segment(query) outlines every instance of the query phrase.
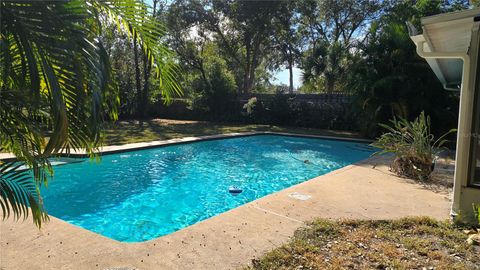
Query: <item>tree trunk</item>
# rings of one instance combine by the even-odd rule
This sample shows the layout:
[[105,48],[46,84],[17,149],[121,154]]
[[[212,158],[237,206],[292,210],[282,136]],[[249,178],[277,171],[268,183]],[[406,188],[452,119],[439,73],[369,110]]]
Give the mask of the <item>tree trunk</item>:
[[143,90],[142,95],[142,105],[143,109],[141,115],[142,117],[146,117],[146,113],[149,106],[149,80],[151,68],[150,67],[147,55],[144,53],[143,62],[144,82]]
[[248,85],[247,90],[249,94],[255,86],[255,80],[256,76],[255,75],[256,65],[257,65],[255,60],[253,60],[251,65],[249,69],[250,71],[249,77],[248,80]]
[[329,95],[330,94],[334,92],[334,88],[335,82],[334,78],[326,78],[326,91]]
[[250,43],[248,40],[246,43],[246,60],[245,64],[244,73],[243,87],[242,91],[244,94],[248,94],[250,91],[250,85],[251,61],[251,52],[250,47],[251,49]]
[[291,60],[289,60],[289,93],[292,94],[293,94],[294,87],[293,82],[293,64]]
[[139,61],[137,43],[137,41],[134,37],[134,49],[133,47],[134,53],[135,75],[137,95],[137,108],[136,115],[139,117],[143,116],[142,115],[142,94],[141,81],[140,72]]
[[247,68],[246,70],[248,71],[247,76],[245,91],[246,93],[250,93],[255,86],[256,79],[256,75],[255,73],[257,65],[258,67],[260,52],[261,41],[258,37],[252,41],[254,42],[253,47],[253,49],[251,45],[247,46]]
[[203,79],[205,87],[210,91],[212,90],[212,87],[210,82],[207,77],[206,72],[203,66],[203,63],[200,68],[199,67],[201,74],[201,75]]
[[[142,50],[143,60],[143,69],[144,81],[143,90],[141,94],[141,100],[140,109],[139,113],[141,118],[145,118],[147,115],[147,110],[149,107],[149,79],[151,72],[151,65],[148,58],[147,54]],[[153,0],[153,11],[152,15],[154,19],[155,19],[158,0]],[[143,3],[145,2],[142,0],[142,4]]]

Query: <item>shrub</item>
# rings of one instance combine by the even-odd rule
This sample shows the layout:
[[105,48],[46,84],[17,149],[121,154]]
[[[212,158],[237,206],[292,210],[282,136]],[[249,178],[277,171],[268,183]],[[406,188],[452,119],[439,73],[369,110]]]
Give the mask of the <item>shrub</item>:
[[244,114],[248,116],[252,116],[254,112],[254,110],[257,104],[257,98],[255,97],[251,97],[245,105],[244,103],[243,109],[245,110]]
[[381,124],[379,125],[389,131],[380,136],[372,145],[373,146],[382,149],[375,154],[388,153],[393,153],[396,157],[391,165],[391,170],[399,175],[423,181],[428,180],[433,169],[434,161],[435,156],[440,152],[443,145],[446,141],[443,138],[456,130],[451,130],[436,140],[430,131],[430,119],[423,111],[414,121],[410,122],[404,118],[394,119],[390,121],[392,126]]
[[236,86],[233,74],[228,70],[224,61],[215,59],[208,62],[205,66],[206,76],[207,80],[199,76],[192,79],[191,86],[193,93],[191,93],[192,105],[192,110],[208,119],[215,120],[229,120],[236,111]]
[[234,105],[236,98],[236,89],[235,80],[233,74],[227,70],[224,63],[219,61],[220,62],[214,62],[208,72],[209,73],[211,88],[206,91],[204,96],[206,105],[208,106],[211,113],[215,116],[224,115],[229,113]]
[[295,119],[291,106],[291,101],[289,95],[286,95],[281,92],[277,91],[273,98],[268,105],[268,109],[270,114],[270,118],[271,123],[279,125],[290,125],[292,120]]

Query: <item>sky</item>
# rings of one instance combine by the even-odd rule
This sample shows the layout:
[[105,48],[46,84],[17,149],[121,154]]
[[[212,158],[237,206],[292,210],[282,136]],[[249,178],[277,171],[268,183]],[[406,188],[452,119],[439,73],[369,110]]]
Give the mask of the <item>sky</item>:
[[[275,78],[274,83],[278,84],[282,84],[289,85],[289,71],[290,70],[286,69],[280,71],[274,75]],[[294,87],[297,88],[301,86],[302,85],[301,78],[301,70],[295,67],[293,69],[293,79]]]

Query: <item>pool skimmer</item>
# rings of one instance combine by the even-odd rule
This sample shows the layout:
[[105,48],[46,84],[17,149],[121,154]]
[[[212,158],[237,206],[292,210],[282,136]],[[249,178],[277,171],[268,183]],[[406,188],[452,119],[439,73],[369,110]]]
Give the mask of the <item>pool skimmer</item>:
[[310,195],[302,194],[298,192],[295,192],[288,195],[291,198],[298,200],[305,201],[310,199],[311,197]]

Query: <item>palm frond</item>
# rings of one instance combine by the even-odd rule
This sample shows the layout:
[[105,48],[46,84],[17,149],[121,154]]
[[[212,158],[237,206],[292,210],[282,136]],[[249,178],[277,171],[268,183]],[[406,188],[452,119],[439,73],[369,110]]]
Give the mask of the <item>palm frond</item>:
[[[10,1],[0,1],[0,91],[0,150],[14,153],[18,160],[31,170],[30,175],[22,170],[21,177],[12,177],[14,170],[5,170],[0,173],[3,183],[0,190],[2,194],[2,211],[12,210],[16,217],[27,214],[24,207],[30,206],[34,220],[38,226],[44,220],[40,214],[43,209],[38,191],[40,185],[47,183],[48,175],[52,173],[52,168],[48,160],[49,156],[81,149],[93,156],[101,143],[101,134],[103,123],[108,119],[117,119],[118,90],[114,81],[108,55],[99,38],[105,19],[116,22],[133,39],[137,40],[156,72],[156,78],[162,82],[164,98],[168,100],[173,94],[179,94],[180,90],[175,80],[177,68],[170,51],[162,44],[166,29],[150,15],[149,8],[140,1],[132,0],[107,1],[93,0],[51,1]],[[32,183],[27,181],[27,174]]]
[[165,36],[166,30],[165,26],[153,17],[148,11],[150,8],[142,2],[131,0],[101,1],[91,0],[91,7],[103,14],[112,22],[117,24],[119,30],[124,32],[129,35],[132,39],[136,39],[155,71],[155,77],[160,83],[164,100],[169,101],[173,95],[182,95],[182,92],[175,79],[178,75],[179,67],[174,61],[172,52],[161,42]]
[[26,165],[21,163],[17,164],[11,162],[0,163],[0,204],[3,214],[3,219],[9,218],[12,215],[17,220],[21,218],[26,219],[31,212],[35,224],[40,227],[42,222],[46,222],[49,218],[44,209],[38,188],[28,169],[22,167]]

